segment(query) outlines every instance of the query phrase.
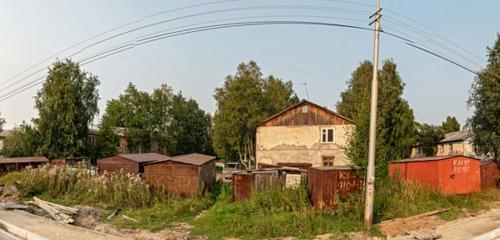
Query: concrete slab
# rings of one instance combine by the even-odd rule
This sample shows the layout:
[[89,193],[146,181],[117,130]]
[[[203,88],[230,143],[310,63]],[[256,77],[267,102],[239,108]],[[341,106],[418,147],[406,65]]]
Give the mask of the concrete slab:
[[10,233],[25,239],[40,240],[44,240],[48,239],[53,240],[60,240],[75,239],[84,240],[88,239],[97,240],[117,240],[122,238],[70,225],[57,222],[52,220],[27,213],[23,211],[10,211],[0,210],[0,224],[4,226],[2,227]]

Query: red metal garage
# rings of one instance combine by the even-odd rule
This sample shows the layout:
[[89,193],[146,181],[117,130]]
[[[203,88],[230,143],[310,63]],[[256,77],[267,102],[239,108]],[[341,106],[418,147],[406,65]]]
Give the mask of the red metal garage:
[[126,173],[131,173],[138,174],[144,172],[144,164],[147,163],[164,160],[168,158],[168,156],[160,154],[154,153],[140,153],[138,154],[122,154],[115,156],[97,160],[97,165],[98,173],[102,174],[105,172],[109,173],[122,171]]
[[391,162],[389,166],[389,170],[392,177],[399,177],[403,180],[420,183],[437,189],[444,194],[462,194],[476,192],[481,190],[480,160],[475,158],[459,155],[455,156],[447,156],[429,157],[405,159]]
[[500,178],[500,168],[499,164],[494,161],[489,161],[487,162],[481,163],[481,185],[482,189],[494,188],[498,187],[498,185]]
[[145,182],[154,187],[162,187],[172,194],[182,197],[193,198],[206,191],[215,181],[215,157],[207,155],[193,153],[191,154],[181,155],[145,164],[144,167]]

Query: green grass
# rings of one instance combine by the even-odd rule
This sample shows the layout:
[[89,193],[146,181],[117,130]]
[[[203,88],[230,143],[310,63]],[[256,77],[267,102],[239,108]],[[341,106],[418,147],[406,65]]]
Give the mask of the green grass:
[[293,236],[302,239],[310,239],[317,235],[329,232],[338,235],[342,233],[354,231],[359,231],[363,229],[361,222],[360,215],[341,215],[331,211],[321,212],[315,211],[310,205],[305,187],[294,189],[285,189],[277,188],[266,191],[254,193],[249,201],[240,203],[232,202],[230,187],[225,187],[211,210],[204,216],[192,222],[195,227],[192,234],[206,236],[210,239],[220,239],[224,237],[238,237],[244,239],[254,239],[269,238]]
[[[302,239],[310,239],[320,234],[332,233],[334,237],[350,232],[363,231],[364,193],[352,194],[349,198],[339,202],[339,208],[335,211],[329,210],[321,212],[315,210],[311,207],[305,185],[295,189],[276,188],[254,193],[249,201],[243,202],[232,202],[231,186],[217,184],[204,196],[194,199],[183,199],[171,196],[161,190],[151,190],[138,176],[127,174],[120,174],[113,176],[92,176],[84,169],[70,170],[63,167],[43,167],[41,168],[9,173],[0,178],[6,185],[16,183],[24,198],[35,196],[64,205],[85,204],[105,209],[100,219],[122,228],[136,228],[157,231],[172,227],[174,223],[185,222],[193,224],[192,235],[202,235],[212,239],[220,239],[226,237],[236,237],[244,239],[257,239],[293,236]],[[459,217],[463,209],[474,212],[488,207],[491,202],[500,200],[500,190],[496,189],[473,194],[444,196],[438,192],[423,186],[398,182],[383,182],[377,184],[374,209],[376,222],[413,215],[444,208],[451,209],[439,215],[442,219],[451,220]],[[105,218],[118,207],[124,210],[110,221]],[[128,220],[119,215],[124,215],[138,220],[138,222]],[[198,218],[195,217],[205,210],[209,210]],[[376,229],[371,234],[379,235]]]

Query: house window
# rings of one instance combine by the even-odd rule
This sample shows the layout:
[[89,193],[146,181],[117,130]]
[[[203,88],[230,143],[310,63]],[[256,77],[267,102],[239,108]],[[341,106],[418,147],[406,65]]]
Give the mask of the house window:
[[444,151],[444,147],[442,143],[439,147],[441,153],[445,152]]
[[333,156],[323,156],[322,158],[323,162],[323,166],[334,166],[334,161],[335,157]]
[[301,109],[302,113],[308,113],[308,106],[303,106]]
[[453,144],[449,144],[449,149],[450,155],[453,151]]
[[324,143],[333,143],[334,141],[334,128],[323,128],[321,131],[321,142]]

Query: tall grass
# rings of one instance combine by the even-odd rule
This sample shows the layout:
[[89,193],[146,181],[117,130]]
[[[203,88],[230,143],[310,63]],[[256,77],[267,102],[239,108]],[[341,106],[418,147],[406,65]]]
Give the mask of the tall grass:
[[206,235],[209,239],[220,239],[224,237],[237,237],[245,239],[256,239],[282,237],[292,236],[304,239],[311,238],[318,234],[329,232],[333,233],[337,235],[346,232],[362,230],[361,222],[358,215],[353,219],[353,215],[341,215],[331,211],[322,212],[318,212],[313,209],[308,198],[307,190],[305,186],[296,189],[276,188],[258,192],[254,192],[248,201],[239,203],[231,200],[231,190],[230,186],[225,186],[215,204],[209,213],[192,223],[196,226],[192,234]]

